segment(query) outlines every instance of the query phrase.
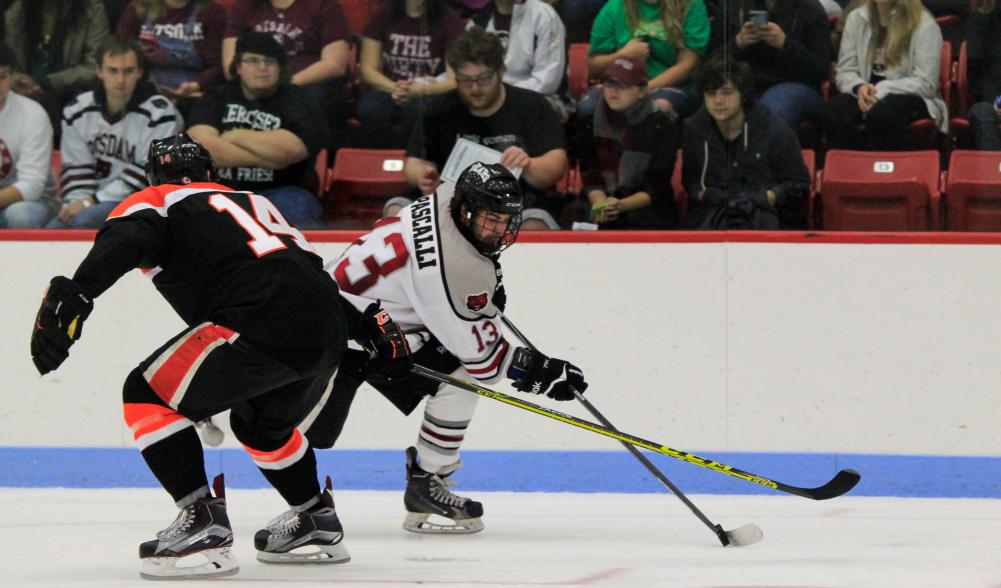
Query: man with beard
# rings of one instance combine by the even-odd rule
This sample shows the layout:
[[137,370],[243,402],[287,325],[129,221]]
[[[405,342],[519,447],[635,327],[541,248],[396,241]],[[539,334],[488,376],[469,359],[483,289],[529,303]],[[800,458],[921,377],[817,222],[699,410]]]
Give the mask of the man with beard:
[[[503,83],[505,50],[498,37],[477,27],[466,32],[448,48],[446,59],[455,74],[457,88],[436,100],[424,115],[423,124],[415,127],[408,146],[405,172],[408,182],[423,194],[430,194],[438,184],[439,174],[458,138],[463,138],[501,152],[500,163],[511,170],[521,169],[520,182],[525,196],[524,229],[558,229],[555,217],[563,203],[546,192],[565,175],[568,163],[560,120],[543,95]],[[393,215],[410,200],[393,199],[386,204],[386,215]]]

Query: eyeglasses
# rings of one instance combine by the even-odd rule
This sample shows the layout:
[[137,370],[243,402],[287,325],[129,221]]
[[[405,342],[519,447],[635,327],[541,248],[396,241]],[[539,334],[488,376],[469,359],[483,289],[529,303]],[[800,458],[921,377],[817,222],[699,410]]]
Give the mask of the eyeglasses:
[[467,88],[475,85],[479,87],[485,87],[490,83],[497,71],[498,70],[491,70],[489,71],[474,77],[464,76],[456,74],[455,78],[458,85]]
[[245,57],[240,60],[242,64],[252,68],[261,66],[272,67],[277,67],[279,63],[277,59],[270,57],[259,58],[257,57]]

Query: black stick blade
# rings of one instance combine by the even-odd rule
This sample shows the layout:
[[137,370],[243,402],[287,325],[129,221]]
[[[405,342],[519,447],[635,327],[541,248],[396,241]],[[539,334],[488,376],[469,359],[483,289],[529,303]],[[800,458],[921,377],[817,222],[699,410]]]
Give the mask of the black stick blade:
[[835,477],[822,486],[812,489],[796,488],[792,490],[792,493],[816,500],[826,500],[840,496],[851,490],[860,480],[861,476],[856,470],[850,469],[846,469],[838,472]]

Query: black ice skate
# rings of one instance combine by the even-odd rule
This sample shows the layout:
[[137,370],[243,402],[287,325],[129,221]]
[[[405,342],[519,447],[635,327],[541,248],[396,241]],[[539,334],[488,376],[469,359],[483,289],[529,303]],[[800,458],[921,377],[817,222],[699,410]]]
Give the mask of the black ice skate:
[[[408,513],[403,525],[404,530],[418,533],[467,534],[479,532],[485,528],[480,518],[483,513],[482,503],[451,493],[448,489],[454,482],[446,478],[458,468],[459,463],[449,472],[441,474],[433,474],[425,471],[417,465],[417,452],[415,447],[409,447],[406,451],[407,486],[404,498],[405,506]],[[428,520],[432,515],[436,515],[436,519],[448,519],[450,522],[439,522]]]
[[350,562],[350,556],[343,544],[343,529],[335,510],[332,493],[331,479],[327,476],[325,489],[321,494],[319,504],[303,512],[288,511],[269,522],[266,527],[255,534],[254,542],[257,550],[257,559],[263,563],[322,563],[337,564]]
[[226,511],[223,482],[223,475],[218,475],[213,482],[215,497],[210,496],[199,499],[194,503],[182,509],[173,523],[166,529],[157,533],[157,539],[141,543],[139,552],[142,564],[141,577],[150,580],[170,580],[229,576],[238,573],[238,564],[231,552],[233,535]]

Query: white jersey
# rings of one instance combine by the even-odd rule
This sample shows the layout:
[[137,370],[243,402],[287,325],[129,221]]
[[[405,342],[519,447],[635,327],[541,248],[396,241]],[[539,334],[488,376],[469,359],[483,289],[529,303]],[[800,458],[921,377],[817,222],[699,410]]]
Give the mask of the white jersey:
[[93,90],[82,94],[64,109],[60,149],[62,160],[61,193],[64,203],[92,196],[99,202],[120,201],[147,186],[144,168],[150,142],[173,135],[184,129],[182,117],[168,99],[158,94],[133,100],[128,106],[125,114],[117,120],[109,121],[104,112],[104,102]]
[[422,197],[403,209],[399,216],[380,220],[372,231],[349,246],[340,257],[327,265],[327,269],[338,283],[344,297],[360,310],[378,300],[405,332],[411,335],[429,331],[460,361],[471,376],[486,383],[495,382],[505,375],[513,355],[492,299],[498,280],[494,262],[480,253],[459,231],[449,211],[453,190],[453,184],[442,184],[434,194]]

